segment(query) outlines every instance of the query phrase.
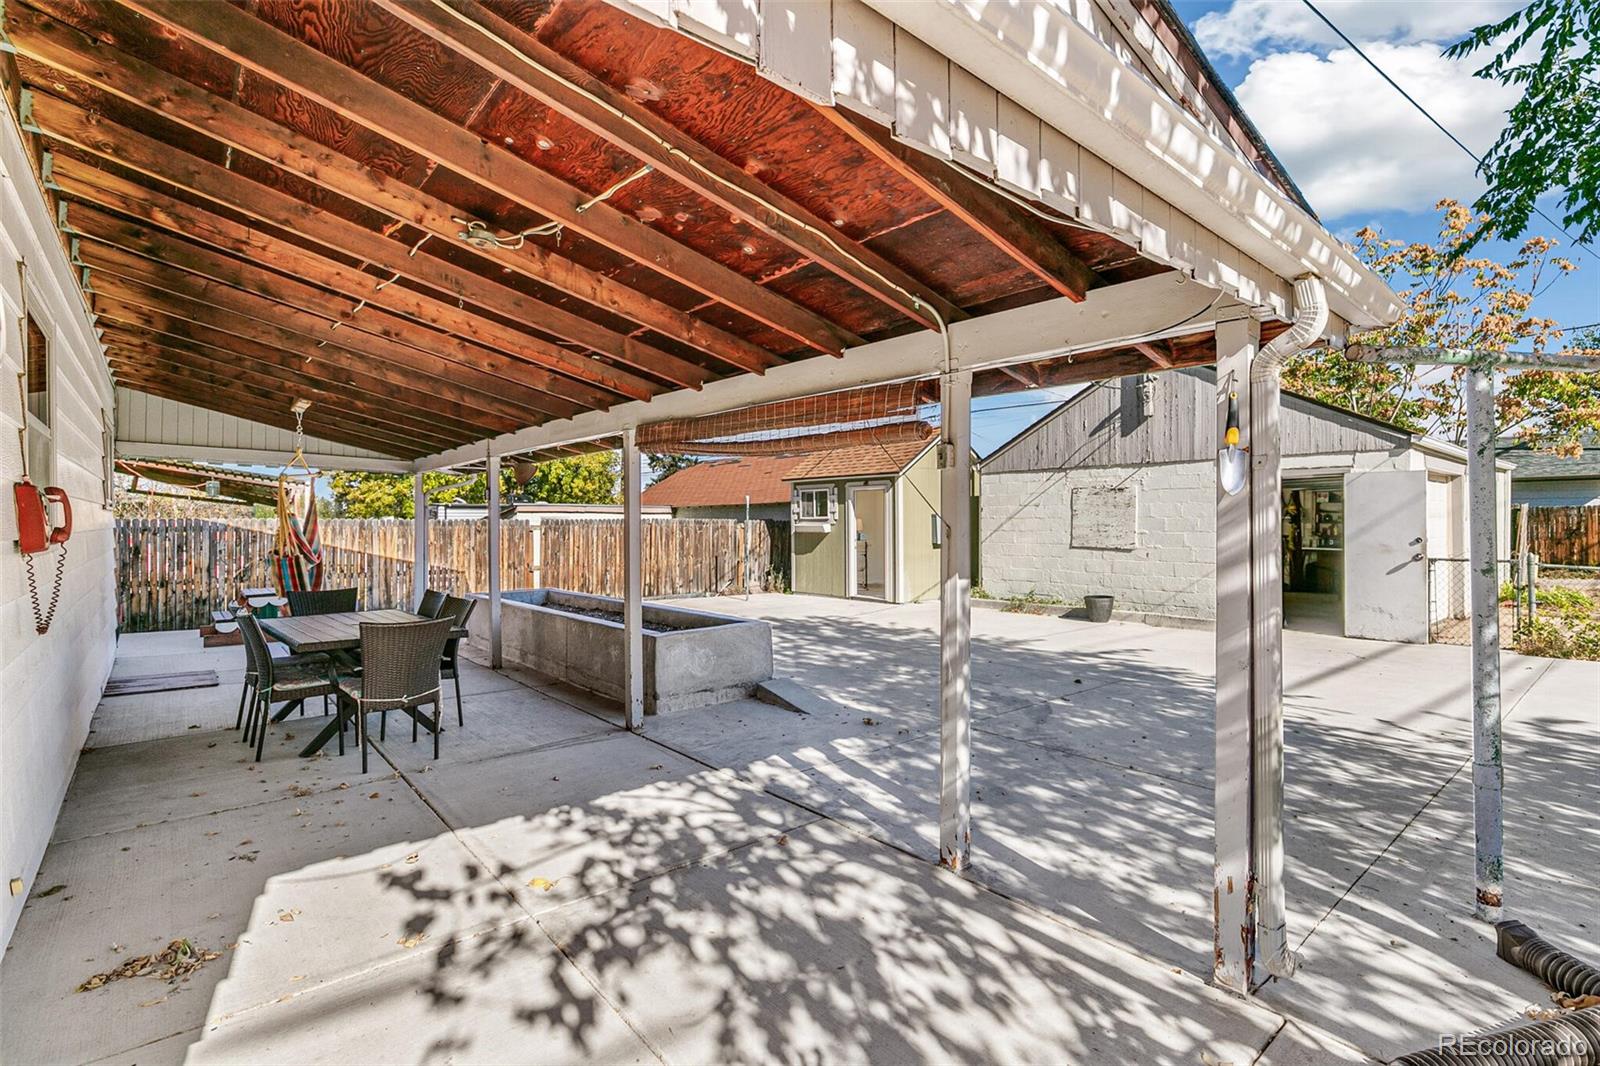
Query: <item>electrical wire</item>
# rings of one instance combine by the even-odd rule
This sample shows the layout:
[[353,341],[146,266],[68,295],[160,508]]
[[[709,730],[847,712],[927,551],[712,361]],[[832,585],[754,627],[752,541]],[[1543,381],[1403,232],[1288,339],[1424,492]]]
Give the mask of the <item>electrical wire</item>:
[[[1312,0],[1302,0],[1305,6],[1361,58],[1368,65],[1434,126],[1476,163],[1481,171],[1484,161],[1403,88],[1318,8]],[[1587,242],[1576,239],[1535,203],[1533,210],[1560,233],[1575,247],[1581,248],[1600,261],[1600,253],[1596,253]]]

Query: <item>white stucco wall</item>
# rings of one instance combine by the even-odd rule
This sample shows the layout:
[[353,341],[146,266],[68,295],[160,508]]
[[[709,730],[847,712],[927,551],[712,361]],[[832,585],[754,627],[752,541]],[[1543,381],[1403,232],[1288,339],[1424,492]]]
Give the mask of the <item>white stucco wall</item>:
[[[0,480],[6,484],[0,507],[0,883],[19,877],[30,890],[115,653],[113,521],[103,499],[102,412],[110,412],[114,403],[109,373],[75,287],[75,281],[8,110],[0,123],[0,292],[4,341],[0,361]],[[42,637],[35,632],[22,559],[14,543],[18,532],[11,486],[23,473],[17,433],[23,415],[16,385],[24,349],[18,326],[24,292],[16,263],[26,260],[28,309],[50,338],[53,448],[51,483],[64,488],[72,499],[74,524],[54,627]],[[25,898],[0,886],[0,946],[8,941]],[[56,559],[36,557],[42,595],[48,597]]]

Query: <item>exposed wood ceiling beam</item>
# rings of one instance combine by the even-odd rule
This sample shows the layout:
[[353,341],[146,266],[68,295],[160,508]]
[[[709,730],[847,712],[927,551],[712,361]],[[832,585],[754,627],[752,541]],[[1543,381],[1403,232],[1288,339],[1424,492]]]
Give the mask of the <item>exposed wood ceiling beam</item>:
[[534,422],[548,416],[549,397],[477,370],[441,363],[409,347],[353,331],[340,331],[322,348],[315,347],[317,337],[328,334],[326,320],[214,280],[158,264],[122,249],[87,241],[80,246],[80,255],[91,268],[91,284],[95,291],[281,349],[313,366],[325,361],[345,368],[373,363],[410,375],[417,386],[504,417]]
[[[714,356],[732,366],[758,372],[781,361],[761,347],[530,242],[519,248],[473,248],[458,241],[460,209],[411,186],[405,185],[284,126],[86,35],[37,11],[18,7],[7,13],[13,38],[22,55],[81,79],[99,89],[310,182],[465,249],[484,264],[540,283]],[[437,273],[416,280],[437,284],[460,296],[473,291],[484,306],[493,308],[491,289],[501,288],[493,276],[462,271],[426,253],[417,257],[460,280],[445,280]],[[294,229],[331,247],[356,253],[345,239],[349,232],[319,224],[303,202],[295,201],[304,221]],[[393,263],[373,252],[372,261]]]
[[763,183],[475,0],[459,0],[453,5],[376,0],[391,15],[552,108],[595,135],[620,148],[723,209],[734,214],[925,327],[938,328],[938,318],[928,312],[929,305],[947,322],[968,317],[959,308],[871,249],[840,234],[805,207]]
[[849,331],[602,202],[587,206],[590,197],[545,171],[483,141],[474,133],[230,4],[198,4],[174,0],[120,0],[123,4],[188,39],[242,65],[261,77],[292,90],[454,172],[731,307],[818,350],[836,355],[861,341]]
[[[65,101],[39,93],[35,98],[37,119],[48,136],[154,177],[206,195],[213,179],[227,178],[217,184],[255,184],[173,148],[167,148]],[[516,351],[510,358],[527,382],[541,382],[539,387],[593,406],[605,404],[601,396],[583,383],[598,385],[634,399],[645,399],[661,389],[635,373],[568,351],[550,342],[495,323],[479,327],[480,317],[471,328]],[[360,328],[350,310],[367,297],[375,296],[373,289],[382,279],[364,275],[357,293],[344,293],[338,285],[332,286],[348,299],[330,309],[330,317],[346,319]],[[434,351],[442,341],[458,346],[471,343],[457,335],[449,338],[426,337],[425,348]],[[439,314],[458,316],[464,312],[433,299]],[[73,171],[79,178],[85,177],[85,168]],[[558,370],[566,377],[556,377],[550,370]],[[419,299],[431,299],[408,289]],[[301,205],[308,214],[317,209]],[[256,185],[264,194],[272,191]]]
[[[328,253],[306,248],[62,156],[58,184],[74,198],[96,204],[305,280],[350,298],[352,308],[361,301],[476,343],[489,343],[512,357],[528,357],[540,366],[563,371],[575,379],[630,381],[615,369],[596,369],[593,361],[561,349],[445,300],[374,275],[347,264]],[[635,349],[630,355],[641,360],[650,359],[651,371],[681,384],[699,384],[709,377],[703,369],[672,356],[665,357],[673,369],[663,370],[653,358]],[[395,249],[402,261],[410,261],[402,247],[373,233],[374,239]],[[563,395],[579,395],[571,387],[556,390]],[[553,349],[558,354],[552,358],[538,358]],[[642,390],[650,383],[637,379]],[[552,385],[563,379],[550,377]]]
[[1154,343],[1137,343],[1130,345],[1152,363],[1161,368],[1169,368],[1173,366],[1173,358],[1169,345],[1161,342]]
[[[292,431],[295,427],[292,414],[271,396],[235,385],[225,377],[216,378],[209,384],[202,385],[173,379],[167,370],[155,371],[125,360],[119,360],[112,365],[119,386],[208,409],[216,409],[219,402],[226,402],[229,413],[278,428]],[[334,424],[307,411],[306,430],[315,436],[384,454],[408,458],[416,458],[416,445],[406,449],[397,449],[371,437]]]
[[[712,376],[704,368],[569,312],[474,277],[475,285],[440,259],[410,256],[399,243],[230,171],[93,116],[66,102],[40,96],[40,121],[47,134],[240,212],[316,241],[328,234],[343,240],[332,247],[391,273],[383,279],[346,265],[316,246],[310,249],[252,231],[202,210],[146,189],[122,198],[125,211],[140,199],[160,204],[208,232],[229,231],[232,243],[253,239],[259,247],[251,253],[270,257],[273,267],[312,277],[356,301],[365,299],[461,337],[492,343],[498,348],[582,380],[597,381],[593,361],[474,312],[472,308],[387,282],[397,274],[434,284],[469,304],[478,304],[528,326],[552,333],[678,385],[697,388]],[[93,169],[64,160],[64,169],[82,181],[107,186],[117,182],[94,177]]]
[[[526,414],[508,415],[483,404],[481,396],[455,382],[436,382],[378,360],[350,355],[331,346],[320,350],[316,359],[308,365],[304,355],[195,321],[195,317],[213,317],[211,309],[157,292],[140,297],[140,287],[103,277],[93,297],[93,308],[105,327],[117,326],[157,335],[167,343],[174,339],[204,351],[222,353],[226,358],[271,368],[279,372],[297,372],[323,384],[374,397],[426,415],[424,421],[446,427],[475,428],[519,422]],[[189,317],[171,313],[132,301],[144,300],[170,307],[187,304]],[[248,329],[239,316],[223,317],[234,329]]]
[[997,194],[991,193],[955,170],[954,165],[940,162],[915,149],[894,142],[886,133],[845,109],[818,105],[816,110],[879,159],[1023,267],[1035,274],[1062,295],[1081,303],[1088,291],[1102,281],[1096,273],[1045,229],[1043,223],[1011,209]]
[[246,341],[225,347],[203,344],[179,334],[157,331],[125,318],[125,313],[108,301],[95,300],[108,347],[114,354],[125,349],[160,350],[176,361],[277,382],[284,390],[358,415],[372,417],[405,439],[414,438],[424,443],[438,436],[470,441],[501,420],[490,417],[474,424],[418,406],[416,398],[371,392],[347,380],[333,379],[273,360],[260,358],[259,353],[241,354]]

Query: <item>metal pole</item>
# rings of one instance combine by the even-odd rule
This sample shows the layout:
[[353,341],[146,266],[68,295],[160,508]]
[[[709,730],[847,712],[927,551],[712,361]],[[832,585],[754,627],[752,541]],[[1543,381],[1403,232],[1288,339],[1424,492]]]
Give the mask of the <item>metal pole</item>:
[[1473,698],[1473,769],[1475,848],[1475,915],[1481,920],[1492,923],[1501,919],[1503,900],[1503,768],[1501,712],[1500,641],[1496,539],[1497,498],[1493,384],[1493,366],[1480,364],[1469,369],[1465,380],[1468,429],[1469,559],[1473,639],[1471,657]]
[[642,504],[641,465],[635,429],[629,426],[622,433],[622,473],[624,504],[624,626],[625,634],[624,709],[625,727],[632,732],[642,732],[645,701],[642,617]]
[[413,533],[414,537],[413,560],[412,605],[419,605],[428,587],[429,553],[428,535],[429,525],[427,502],[424,487],[424,474],[418,471],[413,478]]
[[502,663],[501,536],[500,495],[500,458],[494,454],[487,457],[488,566],[488,582],[490,633],[490,668],[499,669]]
[[971,732],[970,669],[971,474],[970,427],[971,371],[953,371],[941,376],[940,508],[943,531],[941,550],[940,622],[940,864],[959,872],[969,865],[971,831],[970,812],[970,736]]

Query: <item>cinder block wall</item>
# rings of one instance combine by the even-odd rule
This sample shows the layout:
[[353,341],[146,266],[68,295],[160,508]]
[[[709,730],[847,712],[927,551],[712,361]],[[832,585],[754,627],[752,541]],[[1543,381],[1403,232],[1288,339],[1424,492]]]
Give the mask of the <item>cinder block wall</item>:
[[[1080,605],[1084,594],[1110,593],[1117,598],[1116,608],[1180,618],[1208,619],[1215,616],[1215,476],[1212,464],[1189,462],[1135,467],[1107,467],[1069,471],[984,474],[980,526],[983,588],[991,595],[1005,597],[1036,592]],[[1137,488],[1137,537],[1125,550],[1072,547],[1072,489],[1077,488]]]

